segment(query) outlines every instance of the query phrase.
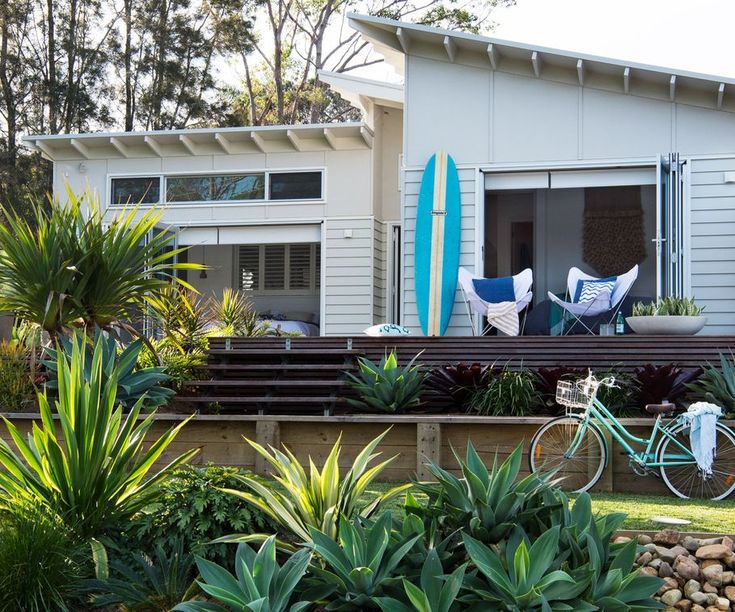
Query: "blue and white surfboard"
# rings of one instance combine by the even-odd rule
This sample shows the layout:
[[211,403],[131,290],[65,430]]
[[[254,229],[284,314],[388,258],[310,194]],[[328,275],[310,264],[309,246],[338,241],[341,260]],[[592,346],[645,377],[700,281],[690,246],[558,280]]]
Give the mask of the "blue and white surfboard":
[[444,334],[451,318],[456,292],[460,252],[461,208],[459,179],[455,163],[447,153],[439,151],[429,159],[423,174],[418,201],[415,242],[415,285],[418,314],[424,335],[439,336]]

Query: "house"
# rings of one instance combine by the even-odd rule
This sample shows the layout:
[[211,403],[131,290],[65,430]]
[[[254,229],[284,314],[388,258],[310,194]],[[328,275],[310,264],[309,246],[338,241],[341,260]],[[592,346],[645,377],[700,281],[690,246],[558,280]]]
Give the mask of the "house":
[[[324,72],[323,80],[363,111],[365,123],[130,134],[29,137],[29,143],[55,162],[55,188],[68,181],[76,188],[89,181],[103,196],[109,210],[145,188],[125,181],[147,177],[158,185],[157,201],[166,203],[165,221],[177,230],[180,243],[194,245],[191,256],[215,267],[206,279],[193,279],[194,284],[207,291],[228,282],[247,288],[242,270],[253,272],[253,295],[260,309],[319,311],[320,334],[355,334],[374,322],[398,321],[418,334],[413,265],[417,197],[424,165],[434,151],[444,150],[454,157],[459,170],[462,204],[461,265],[488,276],[508,275],[528,266],[533,267],[535,303],[543,301],[547,291],[562,292],[571,265],[601,276],[641,265],[634,292],[638,296],[691,295],[706,308],[708,334],[735,333],[735,80],[545,48],[362,15],[350,15],[350,24],[405,78],[403,87]],[[223,173],[256,173],[256,198],[231,204],[176,194],[177,182],[185,193],[203,175],[214,181]],[[293,250],[310,263],[308,293],[302,280],[285,289],[283,279],[306,268],[286,261]],[[471,329],[458,293],[448,335],[468,335]],[[294,196],[281,201],[272,186]],[[280,289],[269,290],[270,278]]]

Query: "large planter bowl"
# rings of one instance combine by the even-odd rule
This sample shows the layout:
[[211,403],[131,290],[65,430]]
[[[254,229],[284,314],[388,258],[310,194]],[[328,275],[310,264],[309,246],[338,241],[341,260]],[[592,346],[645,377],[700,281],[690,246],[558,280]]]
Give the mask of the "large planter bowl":
[[636,334],[647,335],[695,335],[703,328],[707,320],[706,316],[682,316],[667,315],[663,316],[632,316],[626,317],[626,321],[629,326]]

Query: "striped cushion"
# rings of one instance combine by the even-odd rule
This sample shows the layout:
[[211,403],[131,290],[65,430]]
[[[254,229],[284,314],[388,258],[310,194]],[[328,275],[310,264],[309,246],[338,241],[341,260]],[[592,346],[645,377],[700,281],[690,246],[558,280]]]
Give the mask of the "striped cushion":
[[589,280],[578,280],[577,289],[575,297],[575,303],[587,303],[595,300],[599,294],[605,291],[611,295],[615,287],[617,277],[612,278]]

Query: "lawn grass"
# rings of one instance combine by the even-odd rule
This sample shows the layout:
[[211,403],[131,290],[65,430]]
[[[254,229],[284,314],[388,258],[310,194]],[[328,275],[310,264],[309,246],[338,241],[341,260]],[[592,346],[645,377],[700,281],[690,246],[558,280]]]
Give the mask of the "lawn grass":
[[[735,499],[724,501],[703,501],[685,500],[668,496],[662,496],[616,493],[591,493],[593,510],[599,513],[624,512],[628,517],[623,527],[625,529],[654,531],[669,526],[656,523],[650,520],[652,516],[664,516],[689,520],[692,524],[673,528],[689,532],[702,532],[724,534],[735,534]],[[396,514],[401,514],[403,502],[403,494],[389,502],[386,507]],[[394,485],[390,483],[372,483],[368,490],[369,494],[383,493]],[[421,501],[425,501],[426,497],[415,490],[411,492]]]

